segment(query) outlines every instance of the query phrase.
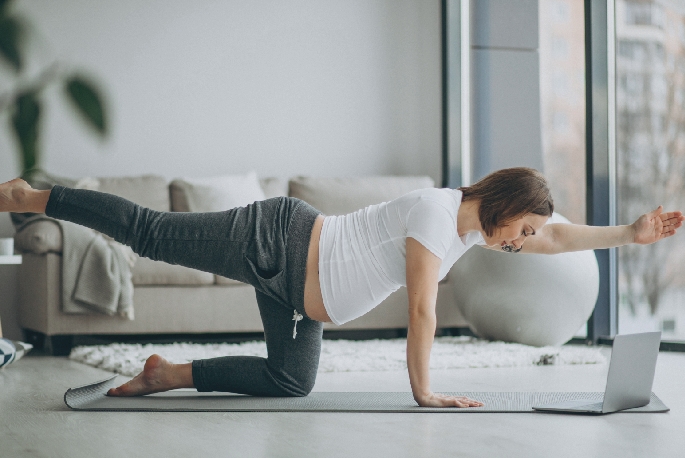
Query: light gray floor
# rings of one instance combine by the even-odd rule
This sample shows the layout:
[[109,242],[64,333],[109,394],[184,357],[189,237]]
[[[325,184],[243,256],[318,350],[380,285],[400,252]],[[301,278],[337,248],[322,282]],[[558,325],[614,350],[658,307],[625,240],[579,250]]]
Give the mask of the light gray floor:
[[[599,417],[549,414],[448,414],[268,413],[185,413],[77,412],[69,410],[63,403],[63,394],[67,388],[103,378],[109,373],[58,357],[30,356],[0,371],[0,457],[193,457],[197,456],[284,457],[404,457],[457,456],[492,457],[654,457],[685,456],[685,397],[684,393],[685,354],[661,352],[659,356],[654,391],[673,410],[664,414],[616,414]],[[476,369],[434,371],[431,378],[434,390],[459,391],[603,391],[608,365]],[[314,389],[320,391],[408,391],[408,376],[403,372],[320,374]]]

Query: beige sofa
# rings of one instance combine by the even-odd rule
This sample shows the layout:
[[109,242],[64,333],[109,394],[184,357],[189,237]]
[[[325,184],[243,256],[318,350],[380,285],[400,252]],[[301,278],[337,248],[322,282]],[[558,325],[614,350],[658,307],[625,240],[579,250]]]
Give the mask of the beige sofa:
[[[236,281],[187,268],[139,258],[133,270],[135,320],[96,314],[66,314],[61,311],[61,276],[62,242],[59,226],[51,221],[39,221],[16,233],[15,245],[24,258],[19,270],[20,323],[32,342],[46,335],[54,353],[67,351],[73,335],[127,335],[240,333],[262,332],[262,328],[253,287]],[[287,195],[304,200],[328,215],[348,213],[372,204],[389,200],[416,189],[434,186],[428,177],[391,177],[325,178],[297,177],[292,179],[262,178],[259,182],[266,198]],[[169,183],[162,177],[148,176],[98,179],[98,190],[122,196],[145,206],[162,211],[174,211],[187,206],[181,189],[176,182]],[[405,287],[390,296],[379,306],[365,316],[341,326],[326,324],[325,330],[374,330],[407,328],[408,306]],[[466,323],[455,306],[448,276],[439,286],[437,316],[439,328],[465,327]]]

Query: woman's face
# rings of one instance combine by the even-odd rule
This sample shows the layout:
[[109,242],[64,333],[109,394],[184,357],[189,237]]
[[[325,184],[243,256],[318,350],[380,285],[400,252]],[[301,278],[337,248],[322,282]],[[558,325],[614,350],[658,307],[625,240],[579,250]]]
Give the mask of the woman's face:
[[495,230],[491,238],[483,234],[487,246],[511,247],[504,250],[509,251],[518,252],[522,248],[523,244],[527,238],[536,234],[538,230],[544,226],[549,217],[530,213],[521,218],[511,221],[507,225],[499,227]]

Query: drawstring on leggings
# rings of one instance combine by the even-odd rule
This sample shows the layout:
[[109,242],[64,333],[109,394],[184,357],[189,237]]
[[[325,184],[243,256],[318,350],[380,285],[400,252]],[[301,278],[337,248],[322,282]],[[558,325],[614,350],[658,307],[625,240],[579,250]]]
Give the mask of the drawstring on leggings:
[[296,328],[297,324],[297,322],[303,319],[303,315],[302,315],[297,312],[297,310],[294,310],[294,315],[292,320],[296,321],[295,322],[294,328],[293,331],[293,339],[295,339],[297,334]]

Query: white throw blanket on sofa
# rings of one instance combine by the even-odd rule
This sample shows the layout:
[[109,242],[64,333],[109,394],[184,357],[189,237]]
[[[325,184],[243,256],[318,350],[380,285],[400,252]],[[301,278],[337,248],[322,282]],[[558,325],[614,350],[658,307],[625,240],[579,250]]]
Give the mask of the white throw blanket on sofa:
[[41,220],[51,220],[60,226],[63,238],[62,255],[62,312],[67,313],[82,314],[99,313],[110,315],[117,315],[134,320],[133,303],[133,287],[131,270],[137,258],[130,248],[120,244],[88,228],[72,223],[53,219],[43,215],[35,215],[25,220],[17,229],[19,231],[28,225]]

